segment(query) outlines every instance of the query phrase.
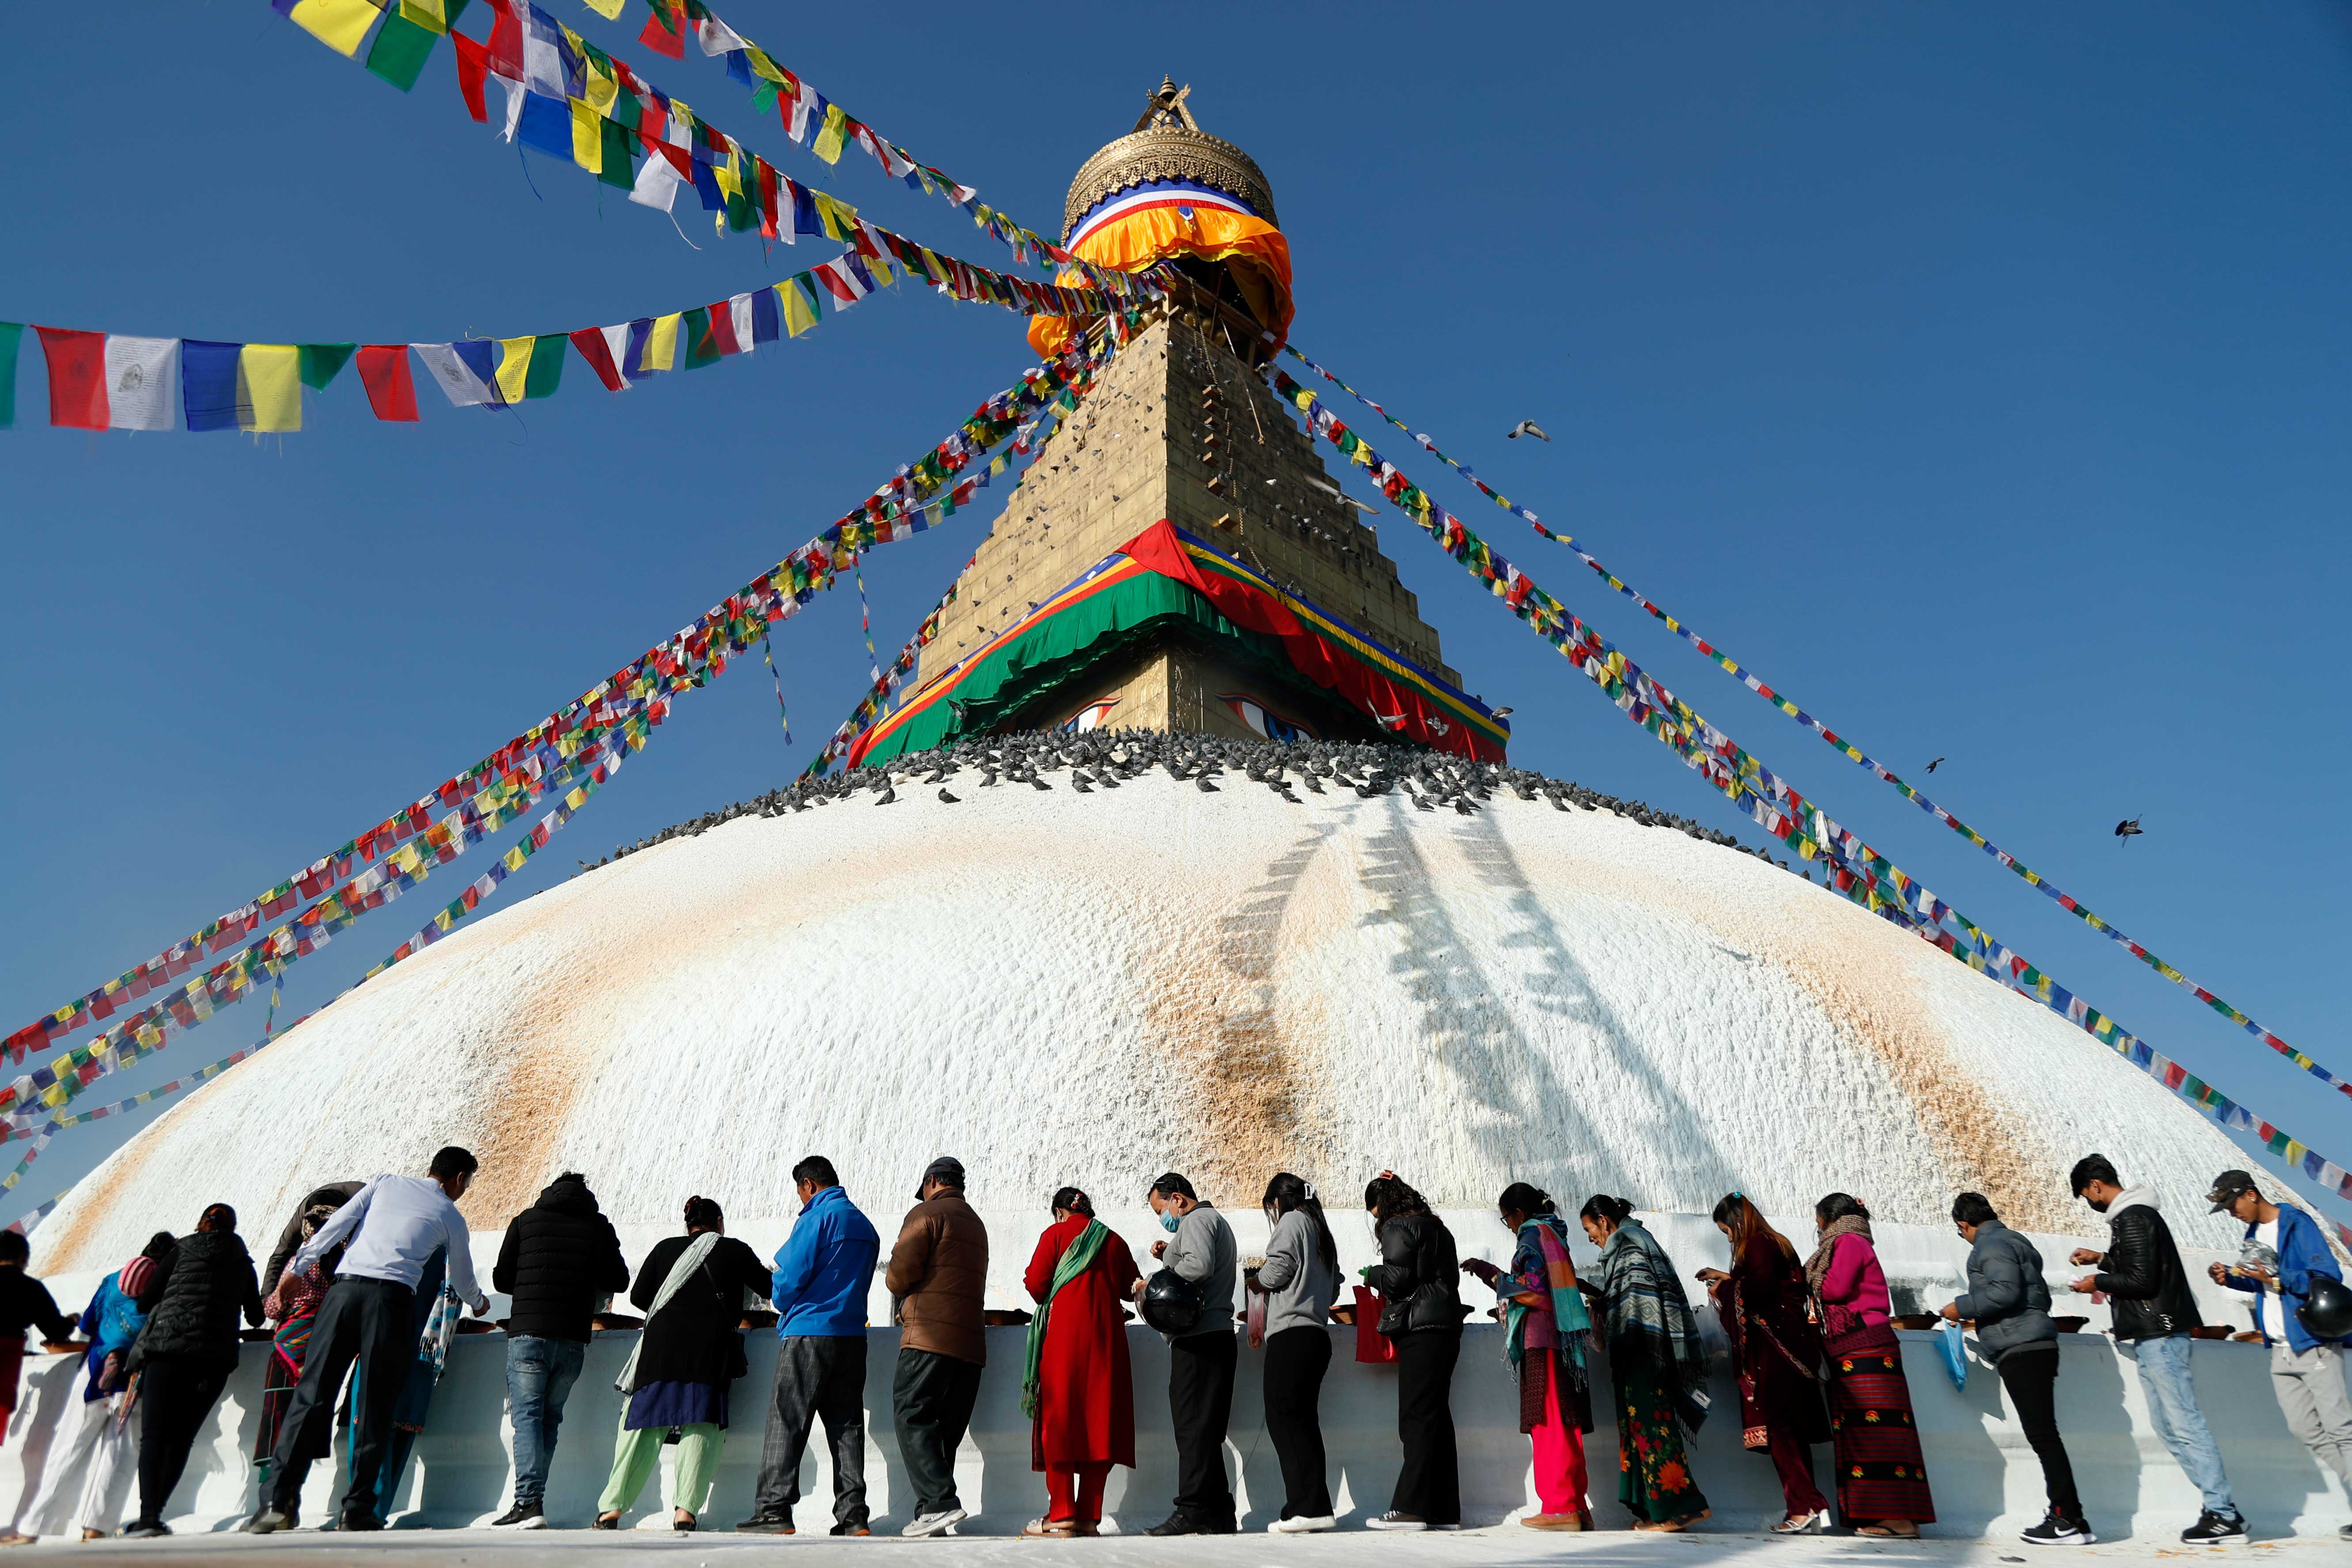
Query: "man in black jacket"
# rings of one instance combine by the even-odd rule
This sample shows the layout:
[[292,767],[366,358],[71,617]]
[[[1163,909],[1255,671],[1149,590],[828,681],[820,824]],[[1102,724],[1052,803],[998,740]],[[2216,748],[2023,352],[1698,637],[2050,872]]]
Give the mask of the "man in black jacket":
[[224,1203],[205,1208],[195,1230],[158,1264],[147,1289],[136,1300],[147,1318],[131,1361],[140,1378],[140,1515],[123,1534],[133,1539],[168,1535],[162,1515],[184,1470],[194,1439],[238,1363],[238,1317],[257,1329],[265,1321],[251,1258],[236,1230],[236,1212]]
[[2190,1366],[2191,1331],[2202,1324],[2183,1265],[2151,1187],[2124,1187],[2111,1162],[2094,1153],[2076,1163],[2070,1178],[2074,1194],[2108,1219],[2111,1244],[2105,1253],[2079,1247],[2071,1254],[2073,1263],[2099,1269],[2074,1282],[2075,1293],[2102,1292],[2110,1299],[2113,1333],[2121,1351],[2135,1361],[2152,1424],[2203,1500],[2203,1513],[2180,1539],[2190,1544],[2242,1543],[2248,1539],[2245,1522],[2234,1506],[2221,1457],[2196,1400]]
[[565,1172],[542,1192],[535,1205],[509,1222],[492,1276],[493,1288],[513,1298],[508,1330],[507,1384],[513,1427],[516,1479],[513,1506],[493,1527],[536,1529],[544,1527],[543,1497],[565,1401],[582,1368],[598,1299],[629,1288],[630,1276],[613,1226],[580,1173]]

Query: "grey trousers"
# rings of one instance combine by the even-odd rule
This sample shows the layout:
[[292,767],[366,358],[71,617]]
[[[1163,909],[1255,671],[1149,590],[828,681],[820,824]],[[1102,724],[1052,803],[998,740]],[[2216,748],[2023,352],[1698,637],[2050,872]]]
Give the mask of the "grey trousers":
[[2275,1395],[2291,1430],[2326,1467],[2335,1471],[2352,1493],[2352,1393],[2347,1393],[2343,1352],[2331,1345],[2319,1345],[2297,1354],[2282,1342],[2272,1346],[2272,1375]]
[[868,1344],[863,1333],[851,1337],[788,1336],[781,1341],[773,1393],[765,1422],[755,1512],[761,1516],[789,1516],[801,1496],[800,1469],[814,1421],[823,1419],[834,1467],[835,1518],[841,1526],[863,1526],[869,1522],[865,1476],[864,1392]]

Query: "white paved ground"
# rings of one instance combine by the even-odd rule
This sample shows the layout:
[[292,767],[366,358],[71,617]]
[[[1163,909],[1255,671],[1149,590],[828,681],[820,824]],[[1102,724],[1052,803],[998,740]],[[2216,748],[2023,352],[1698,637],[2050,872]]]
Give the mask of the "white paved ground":
[[639,1531],[614,1536],[571,1529],[520,1534],[483,1531],[401,1531],[357,1538],[304,1531],[257,1539],[226,1532],[145,1542],[50,1543],[22,1550],[8,1562],[60,1559],[108,1567],[142,1562],[215,1565],[253,1563],[278,1568],[357,1562],[368,1567],[532,1568],[593,1561],[593,1568],[664,1562],[680,1568],[751,1568],[762,1553],[824,1554],[832,1565],[878,1553],[901,1565],[919,1560],[940,1568],[1032,1568],[1045,1559],[1071,1561],[1078,1568],[1331,1568],[1393,1564],[1398,1568],[1497,1568],[1570,1563],[1578,1568],[1642,1568],[1768,1561],[1776,1568],[2001,1568],[2026,1561],[2095,1562],[2105,1568],[2196,1559],[2312,1568],[2347,1561],[2347,1547],[2335,1538],[2273,1539],[2243,1547],[2184,1549],[2170,1535],[2069,1550],[2029,1548],[2012,1542],[1962,1541],[1886,1543],[1834,1535],[1795,1541],[1730,1531],[1667,1536],[1616,1531],[1562,1536],[1505,1526],[1454,1534],[1384,1536],[1356,1530],[1311,1538],[1236,1537],[1165,1541],[1114,1536],[1086,1542],[1038,1542],[996,1537],[908,1542],[887,1536],[852,1542],[803,1535],[785,1540],[713,1533],[689,1537]]

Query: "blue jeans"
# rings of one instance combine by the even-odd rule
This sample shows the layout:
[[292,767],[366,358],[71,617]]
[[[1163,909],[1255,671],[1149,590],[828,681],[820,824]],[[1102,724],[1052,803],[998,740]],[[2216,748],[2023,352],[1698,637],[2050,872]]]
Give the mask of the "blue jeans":
[[2118,1342],[2119,1348],[2136,1363],[2152,1425],[2193,1486],[2200,1490],[2205,1510],[2224,1516],[2236,1516],[2222,1460],[2216,1443],[2196,1402],[2191,1372],[2192,1338],[2183,1334]]
[[509,1338],[506,1371],[508,1396],[514,1434],[515,1504],[541,1505],[563,1408],[583,1363],[586,1344],[573,1341],[526,1335]]

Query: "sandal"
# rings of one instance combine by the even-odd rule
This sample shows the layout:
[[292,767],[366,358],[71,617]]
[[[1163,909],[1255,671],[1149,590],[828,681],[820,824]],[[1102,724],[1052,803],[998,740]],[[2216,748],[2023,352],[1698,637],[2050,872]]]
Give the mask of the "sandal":
[[1922,1539],[1916,1524],[1906,1531],[1897,1531],[1881,1522],[1858,1526],[1854,1531],[1856,1535],[1880,1539],[1913,1541]]
[[[694,1532],[698,1527],[697,1517],[692,1513],[683,1510],[674,1510],[672,1527],[673,1531],[681,1533]],[[678,1516],[683,1515],[682,1521]]]
[[1078,1532],[1078,1521],[1068,1520],[1054,1520],[1042,1517],[1027,1522],[1021,1532],[1024,1537],[1038,1539],[1074,1538]]
[[622,1515],[618,1510],[611,1513],[599,1514],[594,1521],[593,1528],[599,1531],[617,1531]]
[[1795,1535],[1814,1533],[1826,1523],[1825,1516],[1819,1510],[1800,1514],[1792,1514],[1769,1528],[1770,1532],[1777,1535]]

